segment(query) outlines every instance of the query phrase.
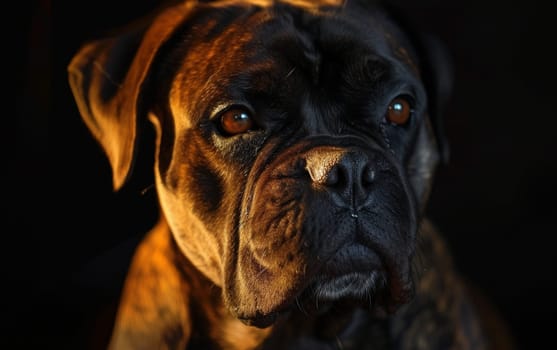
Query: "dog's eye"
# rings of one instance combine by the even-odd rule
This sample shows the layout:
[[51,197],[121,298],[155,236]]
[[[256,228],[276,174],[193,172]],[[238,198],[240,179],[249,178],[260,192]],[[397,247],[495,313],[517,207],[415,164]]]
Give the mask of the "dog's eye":
[[253,129],[254,123],[250,113],[244,109],[240,108],[232,108],[222,113],[220,117],[220,122],[222,130],[228,135],[231,136],[243,133]]
[[386,117],[387,121],[397,125],[403,125],[407,123],[412,113],[412,109],[409,102],[405,98],[401,97],[397,97],[391,101],[388,107]]

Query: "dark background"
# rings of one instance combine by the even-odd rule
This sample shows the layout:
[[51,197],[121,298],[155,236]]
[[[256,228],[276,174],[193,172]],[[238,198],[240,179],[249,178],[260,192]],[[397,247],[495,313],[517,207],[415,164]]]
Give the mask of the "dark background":
[[[424,30],[432,32],[446,43],[454,60],[455,76],[454,94],[446,116],[446,130],[451,146],[451,162],[440,169],[429,207],[430,216],[446,235],[460,271],[484,291],[508,322],[522,349],[530,349],[553,343],[557,305],[555,237],[557,162],[556,64],[554,19],[546,1],[494,2],[473,0],[437,1],[392,1],[402,7]],[[155,219],[156,213],[152,207],[155,195],[144,179],[135,179],[122,192],[112,193],[109,163],[82,123],[67,84],[66,65],[81,44],[144,13],[159,2],[155,1],[136,1],[126,8],[116,1],[74,2],[53,2],[45,0],[32,2],[17,13],[21,18],[5,35],[23,38],[14,43],[16,58],[13,72],[17,72],[15,101],[17,126],[15,135],[5,128],[5,143],[16,150],[16,213],[6,219],[17,224],[15,234],[18,245],[6,245],[4,256],[14,255],[5,265],[13,274],[16,290],[6,288],[25,299],[5,299],[16,312],[7,331],[22,348],[32,345],[50,348],[93,349],[104,344],[127,265],[136,244]]]

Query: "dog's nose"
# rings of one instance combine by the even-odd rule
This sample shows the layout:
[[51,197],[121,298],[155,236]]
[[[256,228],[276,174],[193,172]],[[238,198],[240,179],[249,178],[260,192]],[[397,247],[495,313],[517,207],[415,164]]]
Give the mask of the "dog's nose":
[[333,147],[323,147],[310,151],[306,158],[306,169],[313,183],[322,188],[326,188],[333,193],[333,199],[338,205],[350,207],[357,210],[369,196],[371,187],[375,180],[376,174],[374,167],[369,157],[366,153],[356,150],[350,150]]

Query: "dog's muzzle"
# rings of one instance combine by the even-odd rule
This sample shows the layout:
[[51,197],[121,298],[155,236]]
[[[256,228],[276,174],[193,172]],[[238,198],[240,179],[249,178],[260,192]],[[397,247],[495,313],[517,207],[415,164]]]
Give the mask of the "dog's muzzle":
[[323,145],[315,142],[301,143],[288,149],[275,158],[264,164],[255,164],[244,197],[240,224],[238,260],[233,272],[225,284],[228,303],[237,316],[250,324],[265,326],[274,319],[270,316],[287,310],[303,299],[313,299],[324,303],[347,299],[372,307],[379,303],[391,310],[408,300],[412,292],[412,282],[410,276],[410,259],[413,252],[414,226],[411,201],[403,176],[388,155],[380,150],[362,146],[358,142],[333,144],[329,141]]

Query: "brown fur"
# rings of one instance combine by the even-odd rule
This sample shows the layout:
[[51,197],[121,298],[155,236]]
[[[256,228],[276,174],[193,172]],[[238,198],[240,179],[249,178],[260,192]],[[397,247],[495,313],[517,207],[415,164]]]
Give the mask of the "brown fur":
[[[118,35],[85,44],[69,65],[70,83],[84,121],[105,152],[112,167],[114,190],[120,189],[131,174],[141,131],[149,121],[156,131],[153,171],[161,212],[159,221],[136,250],[124,287],[109,349],[361,349],[512,349],[512,344],[490,333],[501,331],[499,318],[476,301],[455,268],[443,239],[423,215],[435,168],[445,152],[440,117],[447,96],[446,66],[434,46],[416,43],[382,13],[356,1],[284,1],[175,2]],[[257,111],[254,123],[262,125],[239,135],[227,135],[217,121],[226,107]],[[405,98],[412,93],[416,114],[408,126],[395,126],[382,117],[394,92]],[[406,91],[393,82],[405,81]]]

